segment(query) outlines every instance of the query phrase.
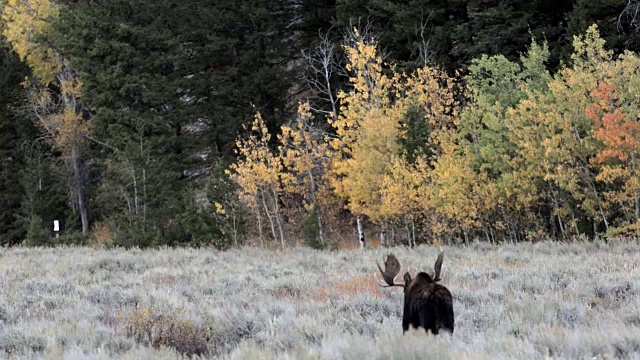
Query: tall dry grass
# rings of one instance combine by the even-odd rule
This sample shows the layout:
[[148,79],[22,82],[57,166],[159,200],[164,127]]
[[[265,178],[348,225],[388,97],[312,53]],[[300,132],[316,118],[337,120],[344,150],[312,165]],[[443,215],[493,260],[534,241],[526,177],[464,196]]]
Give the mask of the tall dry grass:
[[[172,359],[190,356],[232,359],[409,359],[436,358],[447,359],[640,358],[640,245],[636,243],[545,243],[496,246],[476,243],[469,247],[447,247],[442,282],[453,292],[456,321],[455,335],[435,337],[420,332],[401,334],[402,289],[381,289],[373,282],[374,261],[387,253],[387,249],[323,252],[302,248],[290,250],[286,254],[250,248],[221,252],[210,249],[107,250],[99,248],[0,249],[0,358],[131,359]],[[392,248],[406,269],[431,270],[438,249],[425,246],[416,249]]]

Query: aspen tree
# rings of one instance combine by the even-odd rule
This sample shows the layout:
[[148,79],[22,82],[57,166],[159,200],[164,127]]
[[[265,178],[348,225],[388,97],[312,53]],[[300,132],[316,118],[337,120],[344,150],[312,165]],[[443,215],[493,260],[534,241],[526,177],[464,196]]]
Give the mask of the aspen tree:
[[329,120],[336,131],[337,137],[331,141],[334,157],[331,166],[333,186],[338,196],[347,200],[347,208],[356,216],[366,216],[385,230],[389,222],[401,219],[415,221],[418,213],[428,211],[425,206],[420,207],[415,201],[417,188],[429,186],[429,170],[433,154],[421,154],[419,165],[407,159],[407,154],[401,143],[408,130],[406,120],[411,113],[419,114],[419,120],[430,130],[420,147],[426,148],[437,148],[440,135],[452,127],[459,112],[459,104],[455,97],[455,81],[439,70],[427,67],[419,69],[410,74],[398,73],[392,66],[388,74],[384,71],[382,58],[377,54],[377,45],[375,41],[359,41],[344,47],[349,61],[345,69],[351,73],[350,82],[352,86],[351,91],[338,93],[341,104],[337,120]]
[[308,103],[301,103],[298,108],[298,113],[296,121],[293,127],[285,126],[281,127],[282,134],[278,136],[279,142],[279,152],[284,167],[294,177],[296,181],[288,181],[286,191],[302,195],[305,200],[306,211],[311,211],[315,207],[318,226],[318,237],[322,245],[325,245],[321,204],[319,194],[324,186],[323,181],[329,159],[328,148],[324,133],[312,125],[310,108]]
[[[45,40],[53,24],[60,17],[59,6],[52,0],[7,0],[2,15],[4,26],[1,31],[21,59],[27,63],[35,76],[28,83],[30,103],[44,134],[63,154],[69,175],[69,186],[73,208],[79,212],[83,235],[89,232],[89,201],[86,188],[87,178],[84,155],[91,132],[90,122],[82,116],[83,105],[79,96],[82,84],[77,75],[70,67],[68,62]],[[49,85],[54,85],[58,92],[54,94]]]
[[262,211],[267,217],[274,241],[280,241],[281,249],[285,251],[286,243],[284,231],[284,225],[281,217],[280,196],[285,190],[291,187],[295,179],[292,175],[284,171],[285,168],[281,157],[274,155],[268,146],[271,136],[260,114],[256,113],[254,120],[249,130],[249,136],[245,139],[238,139],[236,143],[237,147],[237,153],[240,158],[236,163],[232,164],[227,172],[240,188],[240,196],[257,215]]

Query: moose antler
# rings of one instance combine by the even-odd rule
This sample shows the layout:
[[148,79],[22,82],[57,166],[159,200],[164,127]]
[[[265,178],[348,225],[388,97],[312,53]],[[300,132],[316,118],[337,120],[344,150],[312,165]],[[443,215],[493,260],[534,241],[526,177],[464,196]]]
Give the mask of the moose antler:
[[378,283],[381,287],[400,286],[405,286],[405,283],[396,283],[395,278],[400,270],[400,264],[396,257],[392,254],[389,254],[384,262],[385,266],[384,271],[377,260],[376,264],[383,277],[385,283],[383,283],[374,275]]
[[436,282],[440,280],[441,269],[443,261],[444,251],[441,247],[440,252],[435,263],[434,268],[434,272],[435,270],[433,281]]

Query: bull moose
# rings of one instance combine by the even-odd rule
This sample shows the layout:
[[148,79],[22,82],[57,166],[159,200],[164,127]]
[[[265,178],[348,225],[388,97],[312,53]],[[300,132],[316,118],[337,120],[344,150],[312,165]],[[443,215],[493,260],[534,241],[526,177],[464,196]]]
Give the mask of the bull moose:
[[395,283],[395,278],[400,270],[400,262],[393,254],[389,254],[384,264],[384,271],[376,260],[376,263],[383,277],[385,284],[375,277],[381,287],[400,286],[404,288],[404,305],[402,325],[404,334],[408,330],[410,325],[414,328],[423,327],[428,333],[429,329],[435,336],[441,329],[453,333],[454,327],[454,314],[451,293],[446,287],[437,283],[441,279],[440,276],[444,253],[442,249],[434,265],[434,276],[421,271],[413,279],[408,271],[404,275],[404,283]]

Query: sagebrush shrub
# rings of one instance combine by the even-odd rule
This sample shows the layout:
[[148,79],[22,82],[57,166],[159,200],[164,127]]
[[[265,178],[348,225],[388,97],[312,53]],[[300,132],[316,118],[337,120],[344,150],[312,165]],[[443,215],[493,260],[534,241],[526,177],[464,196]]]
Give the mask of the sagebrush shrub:
[[163,313],[156,309],[145,307],[137,307],[134,310],[123,316],[122,323],[124,330],[127,336],[134,338],[136,342],[146,345],[150,345],[157,348],[162,346],[175,348],[179,352],[188,356],[195,355],[202,355],[208,352],[208,347],[207,340],[211,332],[196,325],[192,322],[181,318],[179,312],[171,312]]

